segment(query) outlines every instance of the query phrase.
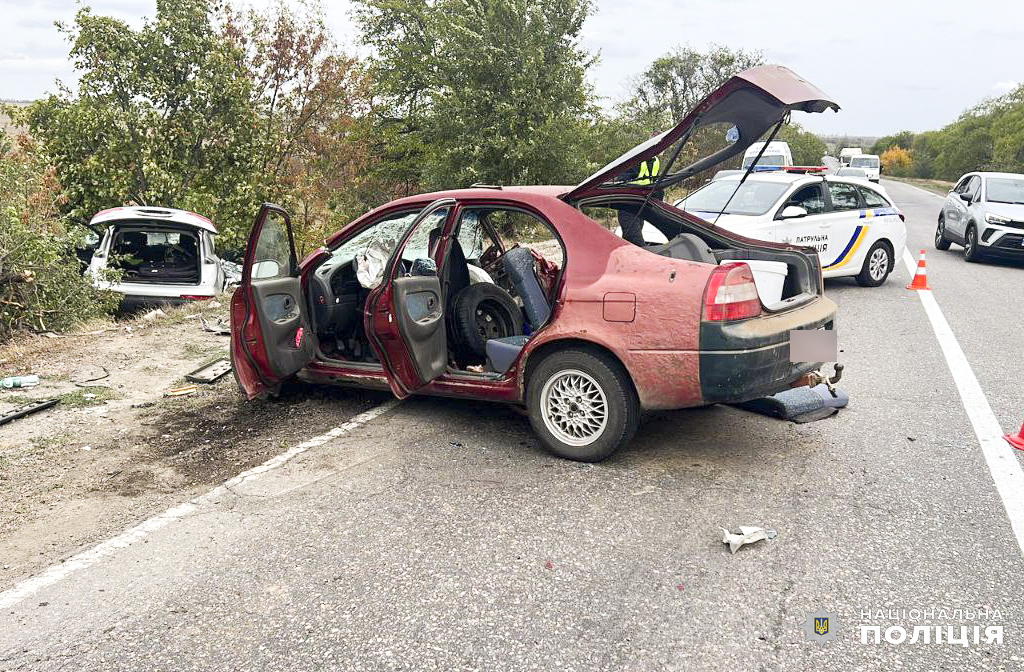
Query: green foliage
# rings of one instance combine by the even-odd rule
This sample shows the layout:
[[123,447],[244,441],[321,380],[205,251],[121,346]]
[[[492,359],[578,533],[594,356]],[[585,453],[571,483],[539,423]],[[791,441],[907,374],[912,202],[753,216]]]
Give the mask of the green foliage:
[[663,130],[678,123],[692,108],[736,73],[763,63],[763,54],[758,51],[749,51],[712,44],[705,52],[681,45],[655,60],[650,67],[634,80],[629,98],[619,109],[620,114],[633,119],[650,132]]
[[21,331],[63,330],[108,311],[118,302],[117,296],[95,290],[82,275],[74,250],[81,237],[82,228],[70,233],[59,213],[64,197],[47,157],[29,137],[6,138],[0,134],[0,340],[4,340]]
[[585,158],[577,151],[594,112],[584,74],[591,60],[579,43],[580,30],[591,9],[590,0],[437,0],[359,0],[356,13],[365,41],[373,49],[372,71],[380,98],[372,119],[379,133],[389,138],[389,161],[378,168],[410,188],[449,188],[478,182],[504,184],[572,182],[585,174]]
[[987,100],[962,114],[959,119],[939,130],[916,134],[906,131],[880,139],[872,149],[876,153],[897,147],[910,151],[910,163],[907,173],[911,177],[956,180],[964,173],[977,170],[1024,172],[1024,85],[1001,97]]
[[[342,55],[328,37],[317,12],[276,6],[267,14],[235,12],[228,7],[215,17],[213,0],[158,0],[156,17],[135,31],[119,20],[93,15],[87,7],[79,10],[73,25],[61,27],[71,42],[71,55],[81,76],[77,94],[65,89],[32,105],[27,115],[32,132],[45,141],[69,198],[62,210],[77,221],[87,221],[97,210],[128,203],[169,206],[196,211],[211,218],[220,227],[219,247],[240,250],[259,202],[283,198],[300,213],[298,228],[324,228],[338,202],[325,192],[326,180],[352,172],[351,165],[365,154],[344,151],[355,110],[365,105],[367,93],[353,60]],[[333,161],[322,162],[329,144]],[[344,202],[338,207],[351,213],[353,206]]]
[[825,142],[815,134],[803,130],[798,124],[790,123],[781,128],[775,140],[788,142],[793,156],[793,165],[812,166],[821,165],[822,159],[828,152]]

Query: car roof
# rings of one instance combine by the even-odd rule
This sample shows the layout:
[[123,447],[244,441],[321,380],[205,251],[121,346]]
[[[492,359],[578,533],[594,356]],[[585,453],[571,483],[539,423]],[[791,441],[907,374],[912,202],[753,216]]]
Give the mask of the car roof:
[[516,200],[522,196],[534,196],[549,197],[555,199],[573,187],[563,185],[533,185],[529,186],[477,186],[418,194],[397,199],[386,204],[388,208],[408,204],[416,204],[424,202],[430,202],[444,198],[465,199],[501,199]]
[[1004,172],[997,172],[979,171],[977,172],[967,173],[970,175],[977,175],[983,177],[1015,178],[1016,179],[1024,178],[1024,174]]
[[91,219],[90,224],[101,224],[109,226],[118,222],[144,220],[151,222],[165,222],[179,224],[201,229],[216,234],[217,229],[210,219],[192,212],[171,208],[140,206],[127,206],[110,208],[99,212]]

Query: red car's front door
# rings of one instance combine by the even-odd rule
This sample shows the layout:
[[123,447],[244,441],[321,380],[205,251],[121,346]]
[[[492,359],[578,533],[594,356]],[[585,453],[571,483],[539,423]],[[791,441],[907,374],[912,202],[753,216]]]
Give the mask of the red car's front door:
[[231,359],[237,382],[250,400],[274,388],[312,361],[316,353],[315,336],[310,326],[302,290],[289,216],[281,207],[271,204],[263,204],[250,234],[243,266],[241,283],[231,300]]
[[436,263],[429,255],[434,251],[418,247],[414,241],[426,241],[429,228],[444,227],[454,208],[456,202],[451,198],[435,201],[419,214],[399,242],[385,268],[382,282],[369,296],[366,303],[365,326],[370,342],[385,370],[391,390],[399,398],[404,398],[446,372],[448,359],[445,322],[445,308]]

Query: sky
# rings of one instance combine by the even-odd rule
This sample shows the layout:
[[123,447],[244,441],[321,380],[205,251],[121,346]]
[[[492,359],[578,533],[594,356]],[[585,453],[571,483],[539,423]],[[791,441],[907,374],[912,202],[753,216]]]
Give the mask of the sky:
[[[853,2],[791,0],[595,0],[595,11],[584,26],[583,46],[600,59],[590,73],[590,82],[606,106],[624,99],[630,79],[644,70],[652,60],[683,43],[698,49],[712,43],[762,52],[767,62],[786,65],[830,95],[843,108],[839,113],[795,114],[793,120],[816,133],[879,136],[902,130],[920,131],[942,127],[982,99],[1002,94],[1024,81],[1024,3],[1008,0],[975,0],[968,4],[943,0],[860,0]],[[56,90],[55,79],[74,85],[75,71],[67,56],[68,44],[52,23],[72,20],[78,5],[74,0],[0,0],[0,99],[34,99]],[[120,18],[135,26],[155,14],[155,0],[90,0],[94,13]],[[359,48],[349,0],[323,0],[327,21],[339,43],[355,51]],[[263,7],[271,0],[247,0]]]

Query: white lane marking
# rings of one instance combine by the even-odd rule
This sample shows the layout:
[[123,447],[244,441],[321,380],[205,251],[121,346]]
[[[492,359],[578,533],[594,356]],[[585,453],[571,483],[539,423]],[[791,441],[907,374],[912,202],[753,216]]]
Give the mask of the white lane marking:
[[95,564],[119,550],[127,547],[170,523],[188,516],[211,504],[215,504],[237,486],[283,465],[296,456],[312,448],[320,446],[369,422],[397,406],[401,400],[393,399],[360,414],[336,428],[306,441],[271,459],[230,479],[208,492],[150,518],[129,530],[69,559],[61,564],[49,567],[40,574],[25,580],[0,594],[0,610],[17,604],[34,593],[62,580],[71,574]]
[[[925,309],[956,385],[964,407],[975,433],[1022,553],[1024,555],[1024,472],[1010,445],[1002,438],[1004,434],[964,353],[931,291],[918,289],[918,294]],[[903,261],[911,275],[916,269],[916,262],[908,250],[904,250]]]

